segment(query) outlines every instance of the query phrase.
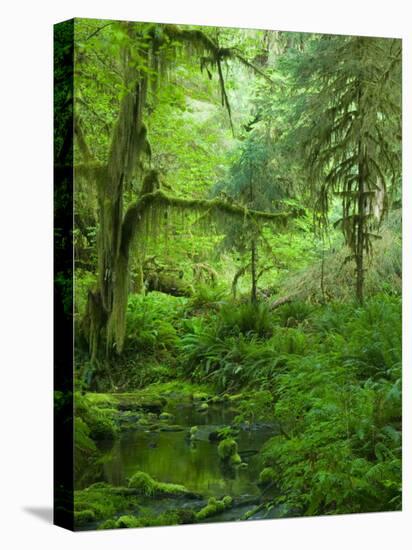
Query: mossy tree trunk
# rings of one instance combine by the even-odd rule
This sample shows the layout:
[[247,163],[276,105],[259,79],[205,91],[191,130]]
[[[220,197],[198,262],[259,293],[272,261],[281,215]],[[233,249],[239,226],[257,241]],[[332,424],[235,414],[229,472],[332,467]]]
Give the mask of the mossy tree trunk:
[[[125,335],[125,322],[129,282],[129,259],[132,242],[146,238],[143,221],[163,208],[208,213],[211,217],[216,214],[248,219],[259,217],[268,222],[285,224],[286,215],[252,211],[221,200],[185,199],[166,195],[160,188],[156,170],[147,170],[143,180],[142,159],[150,154],[143,117],[150,74],[157,73],[162,46],[178,41],[187,47],[190,54],[197,55],[204,65],[217,69],[223,104],[227,109],[230,117],[230,109],[225,89],[221,67],[223,61],[234,57],[266,78],[263,73],[240,55],[237,49],[221,48],[200,31],[183,30],[173,25],[164,25],[165,40],[155,32],[150,40],[150,33],[139,43],[139,68],[133,57],[133,44],[138,38],[134,23],[124,23],[124,30],[129,40],[122,50],[124,73],[124,88],[126,92],[121,102],[109,149],[107,164],[103,166],[93,161],[85,138],[79,125],[76,134],[78,145],[85,163],[82,168],[84,177],[94,177],[97,181],[98,193],[99,227],[97,243],[98,267],[98,287],[89,291],[87,309],[83,324],[84,332],[89,344],[92,362],[97,360],[99,355],[107,356],[113,348],[121,352]],[[142,172],[143,185],[138,200],[124,213],[124,192],[140,168]],[[147,68],[141,68],[143,57]],[[203,57],[206,52],[210,57]]]

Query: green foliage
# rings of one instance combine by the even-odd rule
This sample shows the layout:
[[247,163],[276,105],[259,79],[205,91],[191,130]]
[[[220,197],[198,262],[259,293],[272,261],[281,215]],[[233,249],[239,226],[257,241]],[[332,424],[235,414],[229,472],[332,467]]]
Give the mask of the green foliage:
[[80,474],[84,469],[86,464],[95,456],[97,449],[93,441],[90,436],[90,429],[83,419],[79,417],[75,417],[74,422],[74,444],[75,466],[75,473]]
[[75,312],[78,314],[80,319],[85,313],[87,302],[87,295],[89,290],[95,286],[97,278],[94,274],[88,271],[77,269],[76,271],[76,275],[74,279],[74,296]]
[[93,510],[83,510],[78,512],[74,512],[74,519],[75,525],[81,525],[96,521],[96,519],[95,514]]
[[[74,507],[76,513],[87,511],[88,514],[93,513],[95,520],[101,521],[112,518],[117,514],[128,510],[132,510],[137,508],[139,504],[139,499],[135,495],[127,494],[120,490],[106,483],[96,483],[82,490],[76,490],[74,494]],[[83,521],[86,519],[83,515]]]
[[[294,110],[296,132],[302,146],[309,182],[313,189],[315,207],[319,214],[321,224],[327,225],[330,205],[333,196],[340,196],[342,207],[342,216],[334,224],[341,229],[350,252],[346,261],[354,261],[356,268],[356,294],[358,301],[363,302],[365,261],[364,256],[371,253],[381,222],[388,210],[388,193],[400,185],[401,72],[402,50],[400,41],[376,38],[325,36],[312,43],[307,55],[300,58],[295,69],[295,93],[300,106]],[[335,70],[339,62],[339,71]]]
[[[259,484],[264,491],[273,485],[278,496],[269,506],[280,504],[286,515],[343,513],[400,509],[401,501],[401,312],[402,264],[400,174],[400,44],[398,40],[169,25],[78,20],[74,23],[76,68],[74,92],[75,138],[75,318],[76,327],[75,480],[82,487],[101,465],[97,441],[115,439],[123,425],[118,418],[153,409],[163,428],[170,419],[164,405],[177,395],[207,420],[220,405],[236,416],[231,427],[214,428],[213,437],[223,466],[241,466],[236,439],[239,431],[262,419],[279,430],[263,449]],[[232,506],[231,496],[211,500],[199,512],[185,508],[156,514],[143,509],[141,502],[190,495],[184,486],[160,482],[140,470],[131,477],[127,488],[98,483],[75,493],[75,522],[80,529],[97,523],[103,529],[186,523],[206,520]],[[72,280],[59,273],[55,283],[68,315],[72,308]],[[200,451],[201,428],[193,426],[187,432],[191,453]],[[364,286],[364,307],[353,305],[355,278]],[[72,91],[57,88],[56,108],[61,111]],[[65,137],[58,120],[56,147],[60,159]],[[262,79],[252,78],[246,68],[252,59]],[[60,36],[56,50],[57,60],[64,62],[68,54],[60,45]],[[139,429],[149,428],[148,414],[141,414]],[[56,75],[59,80],[71,68],[65,63]],[[273,308],[276,299],[291,301]],[[259,219],[250,209],[264,210]],[[57,407],[66,396],[56,394]],[[58,32],[74,31],[71,24]]]
[[[399,348],[400,328],[399,301],[390,297],[380,296],[361,308],[352,308],[350,316],[347,307],[341,307],[342,316],[337,315],[339,308],[333,307],[333,318],[328,310],[318,318],[325,333],[325,339],[305,357],[289,361],[287,369],[277,377],[275,415],[282,425],[284,434],[271,439],[262,451],[265,462],[276,470],[280,496],[277,503],[286,503],[287,507],[308,515],[372,511],[380,511],[399,507],[401,502],[400,487],[401,443],[401,408]],[[327,319],[340,319],[339,326],[329,326]]]
[[287,327],[291,327],[296,326],[305,321],[311,314],[313,310],[312,306],[305,302],[299,301],[292,301],[281,306],[277,308],[276,315],[278,319],[281,326]]
[[221,285],[216,285],[212,286],[205,284],[199,284],[194,288],[194,292],[188,303],[188,308],[195,311],[200,310],[218,310],[227,296],[227,289]]
[[234,334],[241,334],[246,335],[253,334],[261,338],[270,336],[273,330],[273,319],[268,306],[264,303],[240,303],[229,303],[221,308],[218,319],[216,332],[219,337],[223,337]]
[[[300,355],[305,354],[309,344],[309,336],[300,329],[277,328],[269,340],[263,340],[249,330],[246,336],[240,332],[238,324],[232,324],[242,318],[242,309],[240,313],[227,314],[222,323],[220,316],[203,323],[198,319],[190,325],[191,332],[181,337],[181,345],[184,355],[184,371],[191,375],[195,381],[207,380],[214,383],[219,390],[235,389],[244,386],[250,386],[264,389],[271,386],[273,378],[286,361],[289,354]],[[253,327],[268,330],[269,321],[265,307],[263,317],[259,315],[251,320],[245,319],[245,324],[247,328]],[[224,334],[231,331],[233,333],[226,336],[221,336],[221,329]],[[264,318],[264,324],[260,322]],[[246,311],[250,310],[248,305]],[[252,310],[256,312],[252,305]]]
[[163,351],[173,350],[177,343],[177,333],[174,325],[178,319],[181,308],[181,303],[178,299],[159,293],[152,292],[146,296],[140,295],[133,295],[129,297],[127,313],[127,322],[126,340],[124,349],[125,353],[138,352],[161,356]]
[[263,486],[266,486],[275,482],[277,477],[275,469],[270,467],[266,467],[260,472],[259,477],[259,484]]

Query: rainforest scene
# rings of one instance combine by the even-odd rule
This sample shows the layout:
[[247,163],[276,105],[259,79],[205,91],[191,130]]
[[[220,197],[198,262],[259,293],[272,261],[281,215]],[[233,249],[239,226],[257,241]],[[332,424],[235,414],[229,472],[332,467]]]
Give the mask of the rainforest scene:
[[[398,39],[162,24],[76,19],[74,23],[74,304],[75,350],[74,429],[75,529],[107,529],[401,510],[401,327],[402,252],[401,237],[401,83],[402,43]],[[55,394],[56,408],[65,395]],[[64,55],[56,42],[55,56]]]

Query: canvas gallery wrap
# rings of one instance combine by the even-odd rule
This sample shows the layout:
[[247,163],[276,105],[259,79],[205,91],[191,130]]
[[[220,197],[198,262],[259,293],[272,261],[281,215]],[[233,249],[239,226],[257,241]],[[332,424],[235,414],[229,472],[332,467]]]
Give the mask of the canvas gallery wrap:
[[55,69],[55,523],[73,530],[111,529],[401,510],[401,43],[399,39],[88,19],[75,19],[55,25]]

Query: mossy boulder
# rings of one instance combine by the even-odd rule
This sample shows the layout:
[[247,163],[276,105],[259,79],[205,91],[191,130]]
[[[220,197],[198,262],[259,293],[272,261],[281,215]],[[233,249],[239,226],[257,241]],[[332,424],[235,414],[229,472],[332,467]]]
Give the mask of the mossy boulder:
[[240,455],[237,453],[236,453],[230,457],[230,464],[234,466],[239,466],[243,463],[242,462]]
[[229,464],[233,466],[241,464],[242,461],[240,456],[238,453],[238,446],[236,441],[232,438],[228,438],[221,441],[218,446],[218,453],[219,457],[225,464]]
[[75,423],[87,425],[87,430],[80,426],[81,431],[88,432],[88,434],[93,441],[113,439],[117,436],[119,429],[117,424],[118,416],[118,410],[113,405],[109,398],[103,394],[89,394],[83,395],[79,392],[75,392]]
[[193,392],[192,398],[195,403],[198,402],[203,402],[208,400],[209,399],[209,395],[207,393],[203,392],[195,392],[194,394]]
[[209,405],[205,402],[201,402],[197,407],[197,411],[200,412],[207,412],[209,408]]
[[118,519],[115,523],[115,527],[118,528],[132,528],[139,527],[140,523],[139,519],[132,515],[124,515],[118,518]]
[[182,485],[160,482],[155,480],[148,474],[146,472],[138,471],[130,478],[128,485],[129,489],[136,489],[139,494],[147,496],[177,496],[190,495],[190,492]]
[[156,483],[154,479],[148,474],[141,471],[137,471],[130,479],[128,485],[129,488],[137,489],[142,495],[150,496],[154,495],[156,487]]
[[[128,488],[114,487],[106,483],[100,482],[92,485],[85,489],[75,491],[74,496],[74,505],[75,513],[87,512],[89,518],[88,521],[92,521],[90,511],[92,511],[96,521],[101,521],[112,518],[117,514],[130,510],[136,510],[140,504],[140,497],[135,494],[131,494]],[[80,521],[85,521],[85,514]]]
[[199,511],[196,515],[196,520],[201,521],[207,518],[218,514],[224,511],[232,506],[233,500],[231,496],[225,496],[222,500],[218,500],[214,497],[212,497],[208,500],[208,504]]
[[89,420],[88,424],[90,428],[90,434],[93,440],[109,440],[114,439],[118,436],[119,428],[114,418],[117,412],[116,410],[110,409],[99,409],[99,414],[90,419]]
[[142,392],[115,394],[110,395],[116,400],[118,409],[121,411],[142,411],[160,414],[166,405],[167,403],[167,399],[152,390],[150,393],[144,394]]

